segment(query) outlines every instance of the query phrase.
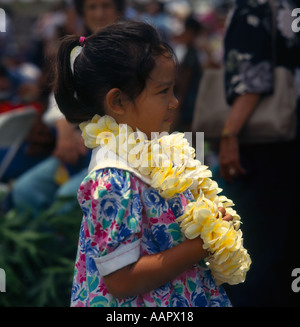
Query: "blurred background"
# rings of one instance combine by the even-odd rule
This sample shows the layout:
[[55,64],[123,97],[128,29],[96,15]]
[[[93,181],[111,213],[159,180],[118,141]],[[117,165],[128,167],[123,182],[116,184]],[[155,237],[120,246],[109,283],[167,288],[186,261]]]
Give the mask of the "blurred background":
[[[81,222],[81,211],[77,203],[76,194],[78,186],[71,187],[71,192],[60,192],[57,196],[57,189],[71,181],[73,175],[71,167],[53,156],[57,143],[59,131],[46,114],[52,105],[51,98],[52,64],[59,40],[65,34],[82,34],[85,28],[83,19],[72,0],[61,1],[55,0],[0,0],[0,7],[5,11],[5,32],[0,32],[0,235],[0,267],[6,271],[6,293],[0,294],[0,306],[69,306],[75,257],[77,248],[78,235]],[[124,15],[126,19],[144,20],[153,23],[160,31],[163,37],[175,48],[181,67],[182,76],[186,76],[185,82],[178,86],[177,93],[183,95],[190,86],[192,100],[195,98],[203,67],[218,67],[222,60],[222,46],[225,21],[233,1],[225,0],[195,0],[185,1],[127,0]],[[40,169],[40,175],[30,175],[30,183],[22,178],[25,173],[34,171],[45,160],[48,166]],[[189,132],[190,125],[179,120],[174,128]],[[23,193],[12,194],[13,185],[22,185]],[[186,66],[194,71],[193,76],[184,75]],[[44,189],[40,190],[39,180],[44,181]]]

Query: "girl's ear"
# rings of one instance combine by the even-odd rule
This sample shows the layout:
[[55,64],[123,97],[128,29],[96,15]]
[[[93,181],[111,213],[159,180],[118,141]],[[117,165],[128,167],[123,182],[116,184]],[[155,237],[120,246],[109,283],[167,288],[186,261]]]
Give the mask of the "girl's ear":
[[117,88],[113,88],[107,93],[105,98],[107,107],[109,110],[117,114],[124,114],[125,112],[125,102],[127,102],[122,91],[121,90]]

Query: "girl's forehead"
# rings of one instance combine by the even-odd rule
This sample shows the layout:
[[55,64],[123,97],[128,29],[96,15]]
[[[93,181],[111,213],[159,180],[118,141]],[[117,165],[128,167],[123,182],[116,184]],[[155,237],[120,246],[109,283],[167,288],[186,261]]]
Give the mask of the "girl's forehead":
[[156,60],[156,64],[150,75],[149,81],[155,84],[162,84],[169,83],[174,81],[175,77],[176,68],[174,60],[172,58],[160,56]]

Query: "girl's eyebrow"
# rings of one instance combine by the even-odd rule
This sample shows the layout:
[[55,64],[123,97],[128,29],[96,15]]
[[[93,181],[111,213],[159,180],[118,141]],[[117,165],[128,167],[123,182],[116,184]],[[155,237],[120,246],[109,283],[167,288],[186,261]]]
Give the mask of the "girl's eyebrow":
[[163,87],[168,87],[172,85],[173,85],[174,81],[167,81],[165,82],[160,82],[157,86],[156,84],[155,89],[157,89]]

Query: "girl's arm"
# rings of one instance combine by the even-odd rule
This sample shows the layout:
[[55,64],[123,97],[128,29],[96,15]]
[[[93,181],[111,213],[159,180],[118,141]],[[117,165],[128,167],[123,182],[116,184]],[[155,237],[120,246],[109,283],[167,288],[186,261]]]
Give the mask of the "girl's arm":
[[173,279],[203,259],[208,256],[208,252],[203,249],[203,242],[200,237],[198,237],[192,240],[186,240],[174,247],[153,255],[147,255],[140,257],[138,261],[131,265],[129,265],[104,277],[105,284],[109,292],[116,298],[123,298],[145,293],[159,287]]

